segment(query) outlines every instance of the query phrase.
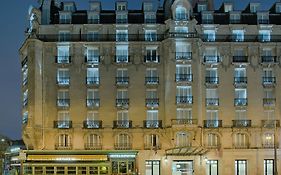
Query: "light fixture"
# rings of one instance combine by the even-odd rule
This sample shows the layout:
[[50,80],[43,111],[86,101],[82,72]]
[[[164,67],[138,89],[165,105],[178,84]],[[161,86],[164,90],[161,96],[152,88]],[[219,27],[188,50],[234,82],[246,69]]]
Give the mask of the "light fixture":
[[165,162],[168,162],[167,155],[166,155],[164,159]]
[[205,162],[208,162],[208,158],[206,157],[204,157]]

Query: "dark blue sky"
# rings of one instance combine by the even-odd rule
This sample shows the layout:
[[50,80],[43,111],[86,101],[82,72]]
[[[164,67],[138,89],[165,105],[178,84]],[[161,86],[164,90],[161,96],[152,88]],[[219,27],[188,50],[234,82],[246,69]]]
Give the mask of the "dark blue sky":
[[[36,5],[37,0],[1,0],[0,22],[1,30],[0,49],[0,61],[1,59],[0,68],[0,134],[5,135],[14,139],[19,139],[21,136],[21,120],[20,83],[20,70],[21,70],[19,61],[18,50],[24,40],[24,31],[26,27],[27,21],[27,15],[28,9],[30,5]],[[235,5],[235,9],[244,9],[246,5],[251,0],[231,0],[236,3]],[[275,2],[278,0],[254,0],[253,2],[262,2],[262,9],[267,9],[272,6],[273,2]],[[128,0],[130,8],[140,8],[142,0]],[[88,8],[88,0],[75,0],[79,9],[83,8],[84,9]],[[114,7],[114,0],[101,0],[103,3],[103,8],[108,9]],[[224,0],[215,0],[215,6],[217,9]],[[226,0],[229,2],[230,0]]]

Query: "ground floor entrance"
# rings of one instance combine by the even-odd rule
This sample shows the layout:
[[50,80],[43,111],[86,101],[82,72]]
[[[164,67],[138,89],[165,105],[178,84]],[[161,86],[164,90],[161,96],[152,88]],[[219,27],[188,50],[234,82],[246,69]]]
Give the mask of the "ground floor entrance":
[[193,161],[191,160],[174,160],[172,163],[172,175],[193,175],[194,171],[193,165]]

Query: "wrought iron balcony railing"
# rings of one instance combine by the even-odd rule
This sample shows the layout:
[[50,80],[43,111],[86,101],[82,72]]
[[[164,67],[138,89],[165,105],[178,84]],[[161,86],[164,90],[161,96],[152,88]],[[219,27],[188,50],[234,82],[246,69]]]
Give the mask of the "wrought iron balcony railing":
[[57,106],[60,107],[69,107],[70,105],[70,99],[57,99]]
[[86,84],[89,85],[97,85],[97,87],[100,83],[100,77],[86,77]]
[[125,108],[126,106],[126,109],[129,105],[129,99],[127,98],[119,98],[121,99],[116,99],[116,107],[124,107]]
[[218,85],[219,83],[219,77],[205,77],[205,83],[211,85]]
[[113,122],[113,128],[116,129],[116,128],[123,129],[132,128],[132,121],[130,120],[116,120],[114,121]]
[[72,149],[72,144],[70,143],[62,143],[58,144],[55,144],[55,149],[58,150],[68,150]]
[[248,63],[248,56],[233,56],[233,63],[240,63],[238,64],[244,63]]
[[232,120],[233,124],[233,127],[251,127],[251,120]]
[[193,96],[176,96],[176,103],[179,104],[193,104]]
[[144,56],[144,63],[160,63],[160,56],[158,55],[151,55],[147,56],[148,55]]
[[71,56],[57,56],[54,58],[56,58],[55,62],[58,64],[67,64],[71,63],[72,59],[71,61]]
[[160,150],[161,148],[161,144],[159,143],[145,143],[144,148],[146,150]]
[[236,85],[243,84],[247,84],[247,77],[234,77],[234,84]]
[[198,124],[198,120],[196,119],[172,119],[171,121],[172,125],[197,125]]
[[176,52],[175,55],[176,60],[181,61],[188,61],[192,60],[192,52]]
[[98,98],[94,98],[96,99],[86,99],[86,106],[89,108],[98,108],[100,105],[100,99]]
[[262,78],[263,84],[264,85],[266,86],[267,85],[272,85],[276,84],[276,77],[264,77]]
[[99,64],[100,60],[100,56],[96,55],[91,55],[93,56],[85,56],[85,63],[90,64]]
[[277,63],[277,57],[275,56],[261,56],[261,59],[262,63],[265,63],[263,64],[268,63]]
[[271,128],[280,127],[280,120],[262,120],[262,127],[267,128]]
[[205,64],[215,64],[221,62],[221,60],[219,56],[213,55],[205,55],[204,58],[204,60],[203,60]]
[[235,98],[234,101],[234,106],[247,106],[248,104],[248,99],[246,98]]
[[70,77],[57,77],[57,84],[60,85],[66,85],[66,86],[70,84]]
[[117,150],[131,150],[132,148],[132,143],[115,143],[114,147],[116,151]]
[[206,98],[206,106],[219,106],[219,98]]
[[54,121],[54,128],[63,129],[68,129],[72,128],[72,121],[68,120],[57,120],[59,121]]
[[177,82],[192,82],[193,80],[193,74],[178,74],[178,72],[175,76],[176,83]]
[[115,57],[115,61],[118,65],[118,63],[121,64],[129,63],[130,61],[130,56],[128,55],[116,55]]
[[264,98],[263,101],[263,105],[266,106],[275,106],[276,102],[276,98]]
[[143,122],[143,126],[144,128],[153,129],[158,128],[162,128],[162,120],[144,120]]
[[204,127],[207,128],[215,128],[222,127],[222,120],[204,120]]
[[88,129],[98,129],[102,128],[102,121],[100,120],[87,120],[83,121],[83,128]]
[[159,105],[159,98],[146,98],[145,102],[147,107],[158,107]]
[[159,77],[145,77],[145,84],[148,85],[154,85],[159,84]]
[[121,76],[123,77],[119,76],[121,77],[116,77],[116,85],[128,85],[129,83],[129,77],[127,76]]
[[85,147],[86,150],[102,150],[102,144],[100,143],[85,143],[84,147]]

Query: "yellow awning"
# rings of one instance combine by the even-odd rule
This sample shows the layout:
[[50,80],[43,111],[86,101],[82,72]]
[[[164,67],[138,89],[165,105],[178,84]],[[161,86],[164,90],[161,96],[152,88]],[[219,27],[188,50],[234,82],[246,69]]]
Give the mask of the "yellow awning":
[[27,161],[107,161],[107,155],[28,155],[27,157]]

